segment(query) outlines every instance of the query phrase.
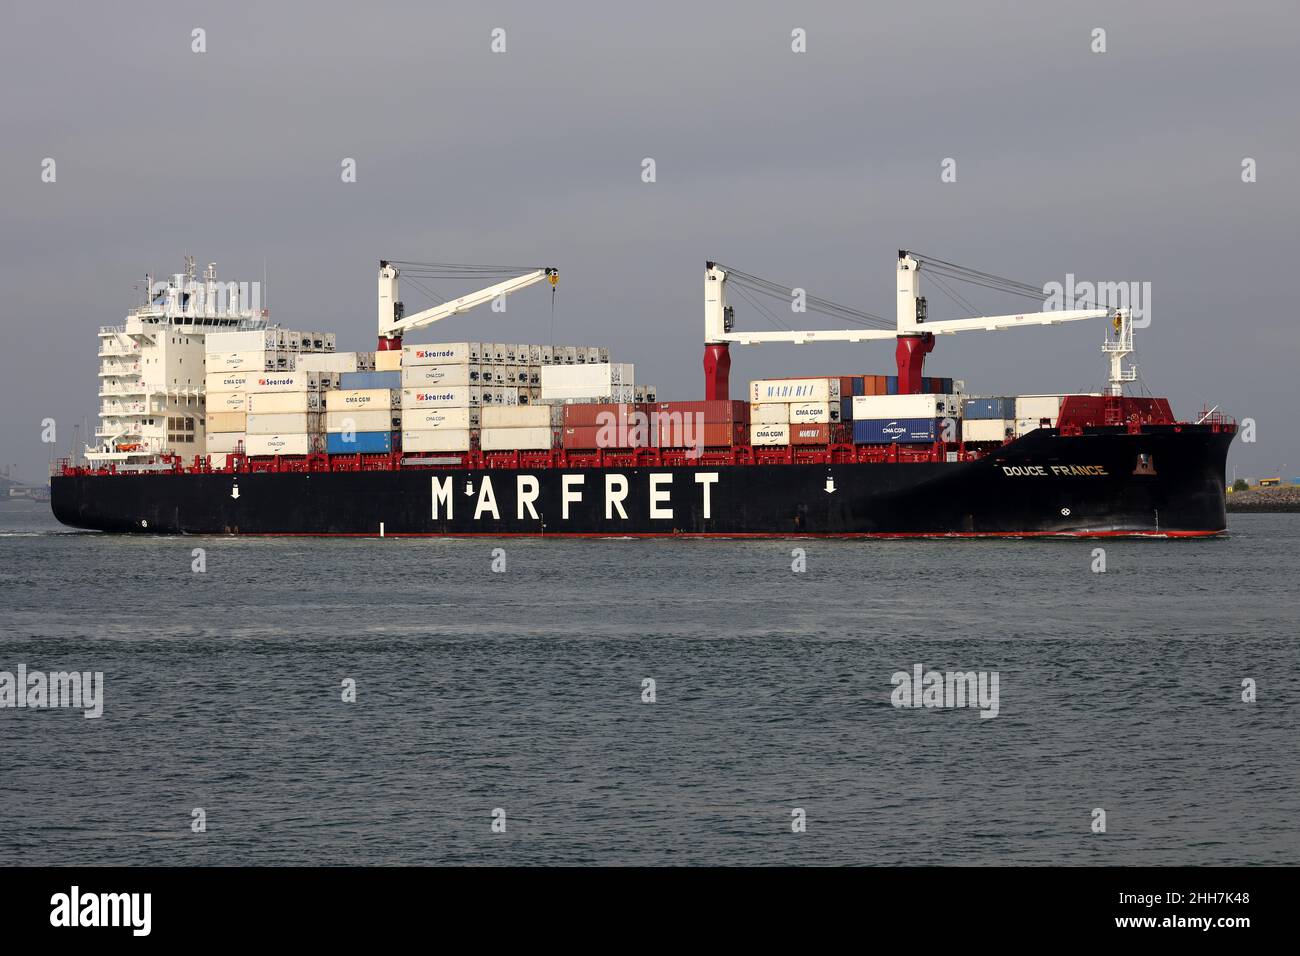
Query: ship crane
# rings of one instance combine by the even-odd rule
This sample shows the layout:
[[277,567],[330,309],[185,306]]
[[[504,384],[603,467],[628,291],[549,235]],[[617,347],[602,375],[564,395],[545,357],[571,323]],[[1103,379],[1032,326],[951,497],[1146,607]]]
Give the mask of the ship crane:
[[[737,281],[737,291],[744,293],[745,288],[790,296],[793,290],[745,274],[712,261],[705,263],[705,398],[711,400],[729,398],[730,344],[837,342],[859,342],[895,339],[899,394],[921,393],[924,356],[934,348],[935,336],[968,331],[993,331],[1114,316],[1127,332],[1127,348],[1131,351],[1131,323],[1126,309],[1117,314],[1107,309],[1063,310],[928,321],[926,299],[919,294],[922,267],[935,274],[936,282],[943,288],[942,276],[1040,300],[1045,297],[1041,289],[903,250],[898,251],[896,315],[895,321],[809,297],[805,300],[825,313],[859,324],[859,328],[828,330],[735,331],[734,310],[727,302],[728,280]],[[1117,363],[1123,356],[1111,355]]]
[[[461,313],[521,290],[543,280],[548,280],[554,290],[558,280],[558,270],[553,267],[503,267],[404,262],[380,259],[378,278],[378,351],[400,350],[404,333]],[[399,264],[412,280],[421,278],[432,279],[496,278],[507,273],[524,273],[503,279],[482,289],[408,316],[399,295]]]

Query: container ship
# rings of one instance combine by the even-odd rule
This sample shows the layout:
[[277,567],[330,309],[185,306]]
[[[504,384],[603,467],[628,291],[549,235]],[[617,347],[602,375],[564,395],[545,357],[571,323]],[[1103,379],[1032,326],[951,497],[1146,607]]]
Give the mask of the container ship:
[[[100,328],[100,427],[81,457],[57,461],[51,481],[52,512],[67,526],[119,533],[402,536],[825,536],[864,537],[1071,536],[1197,537],[1225,532],[1225,459],[1237,425],[1214,408],[1193,422],[1177,420],[1165,398],[1132,396],[1134,319],[1130,309],[1073,309],[931,321],[920,276],[960,280],[1042,300],[1042,290],[906,250],[898,254],[897,315],[891,322],[709,261],[705,267],[704,399],[667,402],[606,348],[464,341],[410,345],[405,335],[490,302],[498,312],[509,294],[559,280],[555,270],[380,261],[378,278],[378,342],[376,352],[337,352],[333,334],[274,326],[245,284],[217,282],[212,264],[198,281],[193,267],[155,284],[122,325]],[[968,392],[965,382],[923,374],[937,336],[1104,319],[1109,376],[1103,392],[1005,396]],[[732,344],[895,341],[895,374],[850,373],[754,380],[734,399],[729,381]],[[729,289],[772,320],[759,295],[773,296],[852,325],[834,331],[738,331]],[[408,316],[398,293],[401,274],[413,281],[454,278],[498,279],[478,291]]]

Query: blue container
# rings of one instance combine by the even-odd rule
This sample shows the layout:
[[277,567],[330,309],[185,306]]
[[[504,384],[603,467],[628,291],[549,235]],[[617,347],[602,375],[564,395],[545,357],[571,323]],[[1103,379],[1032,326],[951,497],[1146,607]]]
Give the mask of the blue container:
[[401,371],[373,371],[371,372],[360,372],[342,373],[340,377],[340,389],[364,389],[401,388]]
[[880,419],[858,420],[853,422],[853,436],[855,444],[910,443],[931,443],[938,440],[942,427],[942,419],[914,418],[901,418],[897,419]]
[[1015,418],[1015,399],[1011,397],[999,397],[995,398],[969,399],[963,401],[963,416],[968,419],[1001,419],[1006,420]]
[[886,394],[898,394],[898,376],[887,376],[886,381]]
[[860,375],[856,375],[851,378],[851,395],[856,396],[865,395],[865,386],[864,377]]
[[399,445],[400,433],[384,431],[376,432],[357,432],[352,434],[353,441],[345,441],[345,432],[328,432],[326,449],[329,454],[370,454],[387,453]]
[[841,398],[841,404],[840,421],[847,422],[853,420],[852,405],[853,407],[852,397]]

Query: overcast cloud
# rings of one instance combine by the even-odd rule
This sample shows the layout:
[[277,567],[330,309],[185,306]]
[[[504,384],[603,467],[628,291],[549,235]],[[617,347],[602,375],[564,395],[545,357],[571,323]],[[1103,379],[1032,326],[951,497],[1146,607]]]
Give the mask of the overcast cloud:
[[[1230,461],[1243,475],[1300,474],[1296,378],[1300,347],[1290,292],[1300,253],[1297,237],[1297,7],[1293,2],[1179,3],[676,4],[538,3],[5,3],[0,36],[0,193],[3,197],[0,460],[31,481],[43,476],[52,451],[40,441],[40,419],[56,418],[65,454],[72,424],[95,420],[97,326],[120,323],[144,274],[178,272],[184,252],[218,264],[220,278],[260,279],[265,261],[272,318],[286,326],[337,331],[340,350],[374,348],[377,259],[557,264],[556,343],[606,344],[667,399],[701,396],[702,266],[709,257],[871,312],[892,315],[895,250],[905,246],[1035,284],[1064,278],[1152,283],[1152,325],[1137,335],[1143,381],[1187,418],[1209,403],[1258,423],[1258,444],[1235,443]],[[1105,377],[1101,322],[942,338],[927,367],[987,394],[1099,388]],[[884,373],[893,369],[893,344],[735,348],[732,386],[772,373]],[[425,330],[419,340],[549,341],[550,294],[538,287],[514,297],[504,318],[484,309]],[[930,286],[931,317],[958,317],[959,308]],[[983,310],[1007,311],[1010,303],[975,288],[966,296]],[[508,52],[490,53],[490,30],[506,29]],[[1242,158],[1258,161],[1258,183],[1241,182]],[[807,53],[791,53],[791,29],[807,30]],[[42,158],[57,160],[57,183],[41,183]],[[356,158],[358,182],[341,182],[342,158]],[[1090,52],[1093,28],[1107,30],[1107,53]],[[190,52],[193,28],[206,29],[207,53]],[[641,182],[642,158],[655,158],[658,182]],[[957,182],[940,182],[940,162],[956,159]],[[766,326],[737,300],[739,323]],[[429,304],[405,286],[408,309]]]

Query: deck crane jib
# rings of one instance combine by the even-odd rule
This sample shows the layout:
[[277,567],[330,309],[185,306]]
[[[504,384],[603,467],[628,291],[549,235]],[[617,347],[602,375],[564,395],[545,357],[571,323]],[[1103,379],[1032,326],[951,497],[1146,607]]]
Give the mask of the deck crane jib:
[[[850,323],[857,327],[826,330],[796,330],[786,327],[756,296],[767,295],[790,301],[792,287],[762,279],[710,260],[705,267],[705,392],[708,399],[729,398],[730,344],[849,342],[895,340],[899,393],[909,394],[921,392],[924,356],[934,348],[935,336],[967,331],[997,331],[1025,326],[1050,325],[1086,319],[1115,317],[1129,332],[1128,344],[1131,352],[1131,325],[1125,310],[1090,309],[1031,312],[930,321],[926,299],[920,293],[920,275],[924,271],[948,294],[947,280],[964,282],[1041,302],[1045,297],[1041,287],[1036,287],[905,250],[898,251],[896,313],[893,320],[810,296],[804,298],[807,309]],[[728,304],[729,286],[775,327],[773,331],[736,331],[734,308]],[[976,311],[967,301],[956,296],[964,306]]]
[[[558,268],[550,267],[523,267],[410,262],[380,259],[378,277],[378,351],[401,349],[404,333],[461,313],[521,290],[546,279],[554,290],[559,278]],[[436,291],[424,285],[425,281],[495,280],[491,284],[474,292],[444,301],[439,305],[408,315],[400,298],[398,278],[402,275],[435,298],[442,298]]]

